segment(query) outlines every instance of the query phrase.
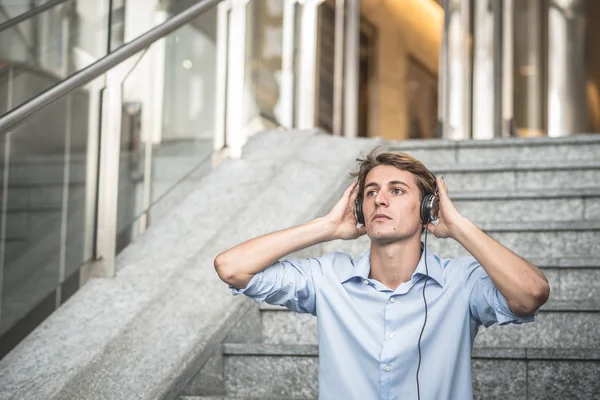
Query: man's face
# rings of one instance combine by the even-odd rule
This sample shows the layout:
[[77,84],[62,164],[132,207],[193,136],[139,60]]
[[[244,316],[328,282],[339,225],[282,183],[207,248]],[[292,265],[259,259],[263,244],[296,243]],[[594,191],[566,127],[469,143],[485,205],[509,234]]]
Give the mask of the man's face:
[[417,185],[413,174],[388,165],[382,165],[374,168],[369,172],[365,180],[365,188],[363,194],[363,210],[367,232],[369,238],[382,244],[390,243],[401,239],[408,238],[421,233],[420,214],[421,193]]

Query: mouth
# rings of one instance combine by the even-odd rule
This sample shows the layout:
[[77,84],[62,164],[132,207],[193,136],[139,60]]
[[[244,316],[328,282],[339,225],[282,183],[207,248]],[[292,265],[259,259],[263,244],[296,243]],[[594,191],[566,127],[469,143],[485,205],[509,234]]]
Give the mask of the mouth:
[[380,221],[391,220],[391,218],[386,215],[381,214],[377,214],[371,219],[374,221]]

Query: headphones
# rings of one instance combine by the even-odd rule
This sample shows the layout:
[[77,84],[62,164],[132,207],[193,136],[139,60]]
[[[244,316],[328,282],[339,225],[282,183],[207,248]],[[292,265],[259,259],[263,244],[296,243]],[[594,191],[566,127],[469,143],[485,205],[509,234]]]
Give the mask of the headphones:
[[[423,199],[420,206],[420,217],[421,223],[425,225],[438,219],[439,203],[438,189],[436,177],[433,173],[434,183],[434,193],[426,194]],[[357,222],[365,226],[365,223],[363,209],[363,201],[362,196],[359,195],[355,201],[355,210]]]

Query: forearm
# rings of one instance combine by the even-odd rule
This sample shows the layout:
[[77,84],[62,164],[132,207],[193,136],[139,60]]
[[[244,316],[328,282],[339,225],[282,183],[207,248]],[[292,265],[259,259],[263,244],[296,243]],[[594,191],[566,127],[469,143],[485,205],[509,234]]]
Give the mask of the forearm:
[[311,246],[334,239],[334,226],[324,218],[318,218],[305,224],[260,236],[242,243],[218,255],[215,260],[215,268],[220,278],[231,286],[239,288],[244,288],[255,274],[262,271],[284,256]]
[[509,307],[516,314],[527,314],[537,309],[547,301],[549,294],[549,288],[546,277],[536,266],[520,257],[490,237],[467,219],[463,218],[455,227],[454,238],[481,264],[496,286],[506,299]]

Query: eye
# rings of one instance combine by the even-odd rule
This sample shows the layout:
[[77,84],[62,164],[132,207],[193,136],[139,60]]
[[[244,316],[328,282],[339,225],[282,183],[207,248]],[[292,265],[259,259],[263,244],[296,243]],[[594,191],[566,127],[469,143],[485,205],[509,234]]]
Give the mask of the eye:
[[377,192],[373,190],[372,190],[368,192],[367,191],[366,197],[370,197],[375,193]]
[[402,194],[405,192],[402,189],[398,188],[394,188],[392,191],[393,194]]

